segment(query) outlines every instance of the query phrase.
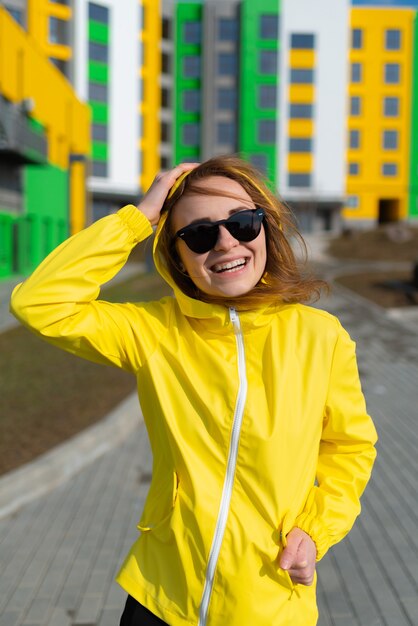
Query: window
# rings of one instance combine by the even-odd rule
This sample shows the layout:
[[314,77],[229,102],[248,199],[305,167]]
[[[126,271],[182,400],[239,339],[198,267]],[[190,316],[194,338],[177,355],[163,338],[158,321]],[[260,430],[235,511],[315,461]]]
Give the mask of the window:
[[312,138],[306,137],[308,138],[289,138],[289,153],[308,153],[312,152]]
[[161,158],[161,167],[164,171],[165,170],[171,169],[172,165],[171,164],[171,159],[170,157],[166,155],[162,155]]
[[185,56],[183,59],[183,71],[184,77],[191,78],[199,78],[201,71],[201,61],[200,56]]
[[67,62],[63,60],[55,58],[50,57],[49,59],[52,64],[64,75],[66,75],[67,69]]
[[311,173],[290,173],[288,176],[288,187],[309,187],[311,184]]
[[358,96],[352,96],[350,99],[350,115],[353,116],[357,116],[361,115],[361,98]]
[[190,44],[200,44],[201,42],[202,31],[201,26],[201,21],[191,21],[189,22],[184,22],[183,27],[183,38],[185,43]]
[[236,127],[234,122],[219,122],[217,126],[217,144],[235,144],[236,140]]
[[349,147],[352,149],[358,149],[360,146],[360,131],[358,130],[350,130],[349,135]]
[[200,138],[200,125],[197,123],[184,123],[182,129],[182,140],[184,145],[188,146],[195,145],[199,144]]
[[221,41],[236,41],[238,38],[238,21],[233,18],[220,18],[218,22],[218,39]]
[[23,21],[23,10],[6,6],[5,7],[6,9],[15,21],[22,26],[24,26]]
[[108,46],[98,43],[93,42],[89,42],[89,59],[95,61],[103,62],[104,63],[108,63]]
[[351,45],[352,49],[362,49],[363,47],[363,31],[360,29],[355,28],[357,29],[352,29],[352,41]]
[[259,31],[260,35],[260,39],[272,39],[277,40],[278,38],[279,23],[278,16],[273,14],[265,14],[260,16]]
[[312,119],[313,115],[313,104],[290,104],[290,119]]
[[384,100],[384,116],[387,117],[395,117],[399,116],[399,98],[397,97],[385,97]]
[[264,154],[253,154],[249,156],[249,160],[251,164],[264,174],[266,173],[267,169],[267,156]]
[[236,53],[219,53],[218,58],[218,74],[225,76],[235,76],[237,72],[237,57]]
[[351,162],[350,164],[349,162],[349,175],[354,175],[354,176],[359,174],[359,163],[355,162]]
[[93,161],[92,166],[93,174],[94,175],[92,176],[105,178],[108,174],[108,167],[107,162],[103,161]]
[[259,120],[257,128],[257,139],[259,143],[264,144],[274,144],[276,140],[276,120]]
[[187,89],[189,90],[184,90],[183,94],[183,107],[184,111],[191,112],[196,112],[200,111],[200,90],[194,89]]
[[258,106],[263,109],[275,109],[277,105],[277,89],[276,85],[259,85],[258,90]]
[[57,44],[67,44],[67,34],[68,22],[64,20],[59,19],[55,17],[49,17],[49,33],[48,38],[50,43]]
[[351,195],[347,197],[347,202],[346,204],[348,208],[358,208],[360,204],[359,201],[359,197],[355,195]]
[[171,126],[170,122],[165,121],[161,121],[161,141],[164,142],[170,142],[171,138]]
[[259,72],[262,74],[277,74],[278,56],[277,51],[273,50],[261,50],[259,53]]
[[95,123],[93,123],[92,128],[92,138],[94,141],[98,141],[107,142],[108,140],[108,130],[107,125],[103,124]]
[[171,27],[172,23],[170,18],[165,16],[163,16],[162,21],[162,39],[166,40],[170,40],[171,38]]
[[171,68],[171,55],[167,52],[163,51],[161,59],[162,63],[162,73],[165,74],[170,74]]
[[384,130],[382,138],[382,146],[384,150],[394,150],[398,149],[399,135],[398,131],[394,130]]
[[401,34],[400,30],[396,29],[389,29],[385,31],[385,50],[400,50],[401,46]]
[[387,63],[384,67],[384,78],[386,84],[398,84],[400,81],[400,65],[397,63]]
[[219,110],[235,110],[237,103],[237,96],[236,89],[232,88],[218,88],[218,100],[217,105]]
[[100,102],[107,102],[108,98],[108,88],[106,84],[101,84],[97,83],[89,82],[89,100]]
[[109,11],[107,7],[93,3],[89,3],[88,10],[88,15],[89,19],[106,24],[108,24],[109,18]]
[[293,84],[312,84],[314,81],[314,69],[291,69],[290,74],[290,82]]
[[396,163],[384,163],[382,166],[382,175],[386,177],[392,177],[397,176],[398,172],[398,167]]
[[303,49],[305,50],[314,49],[315,38],[313,34],[291,34],[291,49]]
[[140,18],[141,28],[144,32],[146,30],[147,24],[147,10],[143,3],[140,6]]
[[166,87],[162,87],[161,94],[161,104],[163,108],[170,108],[171,104],[171,89]]
[[362,64],[356,62],[351,64],[351,82],[354,83],[360,83],[362,79]]

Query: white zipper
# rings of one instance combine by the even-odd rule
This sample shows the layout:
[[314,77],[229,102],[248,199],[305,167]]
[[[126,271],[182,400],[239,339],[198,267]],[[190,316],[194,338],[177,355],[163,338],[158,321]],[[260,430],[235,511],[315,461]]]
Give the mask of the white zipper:
[[227,464],[218,516],[211,548],[209,555],[204,588],[200,608],[198,626],[206,626],[208,611],[216,568],[227,522],[234,480],[242,421],[247,391],[247,382],[244,345],[240,323],[239,316],[234,308],[229,308],[230,319],[233,324],[237,347],[238,359],[239,386],[235,408]]

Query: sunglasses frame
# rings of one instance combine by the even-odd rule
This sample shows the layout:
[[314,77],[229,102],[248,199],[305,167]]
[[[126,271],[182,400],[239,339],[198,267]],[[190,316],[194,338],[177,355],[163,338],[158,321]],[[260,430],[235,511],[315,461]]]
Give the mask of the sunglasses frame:
[[[239,241],[245,243],[252,241],[257,238],[261,231],[261,225],[263,224],[265,216],[265,211],[261,207],[257,207],[254,209],[246,209],[233,214],[227,218],[213,222],[209,221],[205,221],[189,224],[175,233],[172,241],[174,245],[177,238],[180,238],[189,248],[192,251],[196,254],[203,254],[210,251],[215,246],[219,236],[219,227],[226,224],[234,219],[238,215],[245,213],[250,213],[252,214],[257,213],[257,217],[261,218],[259,232],[252,239],[246,240],[241,240],[233,235],[226,226],[227,229],[230,234]],[[183,237],[188,232],[202,225],[206,225],[206,224],[212,227],[217,227],[217,231],[215,243],[206,250],[199,252],[192,249]]]

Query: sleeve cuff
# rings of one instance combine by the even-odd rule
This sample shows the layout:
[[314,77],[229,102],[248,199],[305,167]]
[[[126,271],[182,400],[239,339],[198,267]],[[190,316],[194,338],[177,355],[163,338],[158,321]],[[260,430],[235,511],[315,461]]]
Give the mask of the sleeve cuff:
[[295,520],[295,526],[296,526],[308,534],[314,542],[316,546],[317,552],[316,560],[319,561],[327,552],[330,546],[329,536],[326,528],[320,520],[307,513],[303,513]]
[[147,217],[136,207],[133,205],[127,205],[118,211],[117,214],[126,227],[130,230],[133,237],[134,242],[137,243],[150,236],[153,232],[151,224]]

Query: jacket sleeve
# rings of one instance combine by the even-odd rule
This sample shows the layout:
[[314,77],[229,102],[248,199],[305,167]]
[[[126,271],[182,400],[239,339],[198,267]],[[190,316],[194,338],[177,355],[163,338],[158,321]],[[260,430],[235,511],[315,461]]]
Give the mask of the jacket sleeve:
[[377,440],[377,435],[372,421],[366,410],[365,400],[361,389],[355,353],[355,345],[345,330],[339,325],[340,332],[335,346],[329,382],[316,474],[316,484],[311,490],[303,511],[297,519],[295,525],[309,534],[315,542],[317,549],[317,560],[323,557],[329,547],[341,540],[350,530],[360,510],[360,498],[368,482],[376,455],[375,444]]
[[[40,265],[29,278],[15,288],[11,298],[11,312],[28,328],[51,343],[70,352],[98,363],[118,366],[132,372],[136,370],[152,348],[152,338],[162,329],[146,328],[147,323],[151,325],[158,315],[147,315],[146,308],[131,304],[116,304],[97,300],[101,285],[110,280],[124,265],[133,247],[152,233],[152,227],[147,218],[134,206],[126,206],[117,213],[103,218],[61,244]],[[139,342],[137,328],[144,334]]]

